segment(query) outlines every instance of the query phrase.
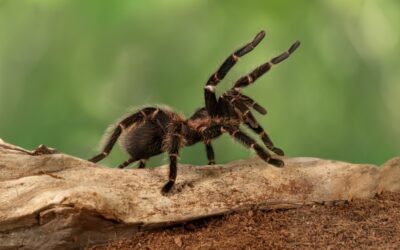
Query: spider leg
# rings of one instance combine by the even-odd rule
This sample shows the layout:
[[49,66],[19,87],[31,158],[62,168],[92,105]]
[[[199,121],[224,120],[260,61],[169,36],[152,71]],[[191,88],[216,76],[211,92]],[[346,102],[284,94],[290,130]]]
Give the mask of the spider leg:
[[239,99],[243,101],[246,105],[247,106],[252,108],[258,112],[263,115],[265,115],[267,114],[267,110],[256,102],[251,98],[247,96],[240,93],[238,93],[239,95]]
[[167,183],[163,186],[162,191],[164,194],[169,192],[173,186],[176,180],[177,174],[177,160],[179,153],[179,148],[183,146],[183,135],[181,134],[182,130],[182,124],[177,124],[173,126],[172,127],[172,128],[168,134],[167,134],[165,139],[166,141],[166,151],[168,152],[170,161],[169,170],[169,179]]
[[236,99],[237,100],[234,100],[232,104],[238,109],[240,113],[245,119],[252,127],[257,127],[258,123],[256,119],[251,112],[249,108],[240,101]]
[[131,158],[127,160],[118,166],[118,168],[122,168],[121,169],[126,167],[132,163],[136,161],[137,161],[137,159]]
[[145,168],[146,164],[146,163],[148,159],[142,159],[139,161],[139,165],[138,168]]
[[232,89],[234,89],[238,91],[240,91],[240,89],[245,87],[256,81],[258,78],[264,74],[269,71],[272,66],[278,64],[286,59],[300,46],[300,42],[296,41],[289,49],[278,56],[275,57],[266,63],[261,65],[255,69],[250,73],[247,75],[240,78],[236,82]]
[[206,150],[208,161],[208,165],[214,165],[215,163],[214,151],[210,141],[206,141],[204,142],[205,144]]
[[[284,155],[284,153],[281,149],[274,146],[271,140],[268,135],[260,125],[256,119],[252,114],[248,106],[244,105],[245,104],[249,103],[250,100],[252,102],[250,103],[255,103],[251,98],[243,95],[237,92],[237,95],[233,96],[233,97],[225,94],[225,95],[221,96],[228,99],[230,104],[238,110],[240,115],[244,117],[244,121],[247,126],[252,130],[259,135],[268,149],[279,155]],[[244,96],[246,98],[241,98]]]
[[267,110],[260,105],[249,97],[240,93],[233,89],[231,89],[220,96],[218,104],[218,108],[222,116],[226,116],[229,117],[234,116],[239,114],[239,116],[244,117],[254,125],[252,126],[256,126],[256,121],[254,117],[250,111],[250,108],[252,108],[258,112],[263,115],[267,114]]
[[221,126],[219,125],[214,125],[209,127],[204,127],[201,129],[200,130],[202,137],[202,139],[205,145],[208,161],[208,165],[213,165],[215,164],[215,160],[214,151],[210,141],[221,134]]
[[232,128],[227,126],[223,126],[221,130],[223,132],[227,131],[233,138],[240,142],[247,147],[250,148],[254,149],[258,156],[265,161],[277,167],[281,167],[285,164],[282,160],[274,158],[258,144],[257,145],[256,141],[247,135],[238,128]]
[[258,124],[258,126],[254,128],[250,124],[246,122],[246,125],[252,130],[260,136],[263,142],[269,150],[270,150],[278,155],[282,156],[284,155],[284,151],[282,149],[275,147],[272,141],[269,137],[268,135],[262,127]]
[[[129,160],[125,161],[118,166],[118,168],[126,168],[130,164],[138,160],[134,158],[130,158]],[[145,168],[146,166],[146,161],[149,159],[141,159],[139,162],[139,167],[137,168]]]
[[253,40],[236,51],[227,58],[225,60],[215,73],[211,75],[206,84],[204,91],[206,108],[208,112],[211,116],[217,116],[217,99],[215,93],[215,88],[220,81],[225,77],[228,72],[236,63],[239,59],[241,57],[253,50],[260,42],[265,36],[265,32],[262,31],[257,34]]
[[244,117],[244,120],[248,121],[251,125],[251,126],[256,127],[258,123],[257,122],[255,118],[252,114],[249,108],[239,99],[240,95],[234,95],[234,96],[227,94],[225,94],[220,97],[226,100],[228,104],[232,106],[240,116]]
[[111,135],[107,140],[107,142],[101,153],[87,160],[95,163],[105,158],[111,151],[116,142],[121,134],[123,130],[129,127],[138,122],[143,121],[147,117],[154,112],[158,110],[157,108],[145,108],[123,119],[116,127]]
[[[134,158],[131,158],[129,159],[118,166],[118,168],[124,168],[128,166],[132,163],[138,160]],[[146,162],[149,159],[142,159],[139,161],[139,165],[138,168],[145,168]]]

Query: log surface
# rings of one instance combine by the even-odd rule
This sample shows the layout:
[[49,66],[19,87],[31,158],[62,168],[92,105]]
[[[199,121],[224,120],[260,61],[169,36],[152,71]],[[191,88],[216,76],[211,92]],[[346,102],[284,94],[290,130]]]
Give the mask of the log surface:
[[249,209],[263,209],[292,208],[307,204],[320,203],[371,197],[385,190],[395,192],[400,191],[400,156],[388,161],[380,167],[367,164],[358,164],[304,157],[284,158],[286,166],[278,169],[256,158],[237,161],[224,165],[205,166],[179,165],[177,183],[171,194],[163,196],[160,191],[168,176],[168,166],[163,166],[153,169],[112,169],[70,156],[45,150],[31,152],[0,141],[0,249],[75,249],[126,237],[141,230],[172,225],[197,219]]

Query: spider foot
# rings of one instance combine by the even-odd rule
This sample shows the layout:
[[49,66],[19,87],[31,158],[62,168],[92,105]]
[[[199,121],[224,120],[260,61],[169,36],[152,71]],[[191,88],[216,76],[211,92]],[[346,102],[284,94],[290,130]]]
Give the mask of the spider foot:
[[117,168],[122,169],[126,168],[128,166],[123,165],[125,164],[121,164],[117,166]]
[[98,155],[97,155],[87,160],[94,163],[100,162],[99,161],[101,160],[105,157],[103,153]]
[[270,158],[268,161],[268,163],[275,166],[276,167],[282,167],[284,166],[284,162],[282,160],[274,158]]
[[173,182],[171,186],[169,186],[170,181],[164,185],[164,186],[161,192],[164,196],[168,196],[182,192],[184,189],[188,187],[193,188],[194,186],[192,181],[185,181],[181,183],[174,185]]
[[161,192],[164,196],[169,193],[174,185],[174,181],[169,180],[163,187],[161,191]]
[[94,157],[87,160],[90,162],[95,163],[99,161],[100,160],[96,159],[96,157]]
[[270,150],[273,152],[278,155],[283,156],[284,156],[284,151],[282,149],[275,147],[274,147]]

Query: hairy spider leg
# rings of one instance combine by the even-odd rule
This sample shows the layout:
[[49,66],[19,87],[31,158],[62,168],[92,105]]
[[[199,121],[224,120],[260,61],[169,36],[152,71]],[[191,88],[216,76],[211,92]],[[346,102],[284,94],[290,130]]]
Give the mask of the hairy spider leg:
[[273,152],[281,156],[285,155],[284,154],[284,151],[281,149],[277,147],[275,147],[272,141],[268,135],[262,127],[258,124],[257,123],[257,127],[252,127],[249,123],[245,122],[246,125],[253,131],[258,134],[267,148]]
[[256,127],[258,123],[248,107],[240,101],[237,99],[233,99],[233,100],[229,102],[236,108],[237,108],[242,116],[244,116],[246,121],[248,121],[251,126]]
[[[268,149],[279,155],[284,155],[284,151],[279,148],[275,147],[268,135],[260,125],[249,109],[243,102],[240,98],[240,94],[238,93],[237,97],[233,97],[233,98],[229,96],[229,98],[231,98],[229,102],[235,107],[239,110],[240,114],[244,116],[245,118],[245,124],[252,130],[259,135]],[[224,98],[226,98],[225,95]]]
[[265,115],[267,114],[267,110],[251,98],[245,95],[238,92],[237,92],[239,96],[239,100],[243,101],[246,105],[247,106],[252,108],[258,112],[263,115]]
[[[224,102],[233,108],[239,117],[241,116],[241,118],[245,121],[249,122],[251,126],[256,127],[258,123],[253,115],[250,110],[248,106],[245,105],[243,101],[239,99],[240,96],[238,92],[236,92],[237,94],[232,93],[232,91],[227,92],[221,96],[220,101],[220,109],[226,109],[222,103]],[[223,111],[227,114],[224,115],[231,115],[228,109]]]
[[214,165],[215,163],[215,159],[214,152],[213,148],[211,144],[211,140],[212,140],[220,135],[221,135],[221,130],[220,132],[221,125],[215,125],[204,129],[201,133],[203,140],[204,144],[205,144],[208,161],[208,165]]
[[166,151],[168,152],[170,161],[169,170],[169,178],[168,182],[164,185],[162,189],[162,193],[166,193],[170,191],[174,184],[176,180],[177,174],[177,160],[179,153],[179,149],[182,145],[183,140],[182,137],[182,125],[181,123],[177,123],[170,127],[173,127],[167,135],[170,138],[166,138],[168,142],[166,146]]
[[296,41],[289,49],[278,56],[277,56],[273,58],[269,61],[264,64],[261,65],[255,69],[250,73],[238,79],[232,88],[236,90],[236,91],[240,91],[240,89],[245,87],[255,82],[258,78],[264,74],[269,71],[272,66],[278,64],[286,59],[300,46],[300,42]]
[[120,168],[121,168],[121,169],[126,167],[132,163],[138,160],[135,160],[137,159],[131,158],[125,161],[117,167]]
[[226,126],[224,126],[220,129],[223,131],[227,131],[231,137],[232,136],[235,139],[240,142],[244,145],[249,148],[251,148],[256,152],[259,157],[270,164],[271,164],[277,167],[282,167],[284,164],[283,160],[272,158],[270,154],[266,151],[258,144],[257,145],[256,141],[247,135],[238,128],[233,128]]
[[142,159],[139,161],[139,165],[138,168],[145,168],[146,164],[146,163],[148,159]]
[[206,141],[204,142],[205,144],[206,150],[208,161],[208,165],[213,165],[215,164],[215,160],[214,151],[210,141]]
[[205,105],[208,112],[211,116],[216,116],[218,112],[217,109],[217,98],[215,94],[215,88],[218,83],[224,78],[229,71],[236,63],[239,59],[241,57],[253,50],[260,42],[265,36],[265,32],[262,31],[257,34],[253,40],[236,51],[227,58],[225,60],[215,73],[211,75],[206,84],[204,92],[205,98]]
[[252,114],[249,108],[250,107],[254,108],[257,111],[262,114],[266,114],[266,110],[249,97],[244,95],[239,92],[242,88],[247,86],[254,82],[261,76],[270,70],[271,67],[285,60],[300,46],[300,42],[296,41],[287,51],[278,56],[273,58],[266,63],[258,67],[249,74],[240,78],[239,79],[232,88],[232,89],[224,93],[221,97],[227,100],[227,104],[228,103],[238,110],[241,115],[245,117],[246,124],[255,132],[260,135],[265,145],[272,151],[279,155],[283,155],[284,153],[281,149],[274,147],[272,142],[266,133],[263,129],[259,124],[256,119]]
[[[134,158],[131,158],[127,160],[118,166],[118,168],[124,168],[128,166],[132,163],[138,160]],[[140,161],[139,159],[139,164],[138,168],[145,168],[146,164],[146,161],[149,159],[141,159]]]
[[[95,163],[105,158],[111,151],[116,142],[121,134],[123,130],[129,127],[138,122],[144,121],[143,120],[158,109],[156,108],[145,108],[123,119],[116,127],[111,135],[107,140],[106,144],[101,153],[87,160]],[[120,166],[125,164],[125,162],[120,165]],[[127,164],[129,165],[131,162]],[[129,159],[127,162],[130,161]]]
[[[241,88],[245,87],[256,81],[260,77],[264,74],[269,71],[272,66],[278,64],[286,59],[300,46],[300,42],[296,41],[288,50],[278,56],[273,58],[269,61],[261,65],[255,69],[250,73],[238,79],[232,88],[224,93],[221,97],[227,100],[227,103],[234,107],[241,114],[252,128],[257,128],[259,125],[255,118],[250,111],[249,107],[253,108],[257,111],[262,114],[266,114],[266,110],[249,97],[241,94],[240,93]],[[277,152],[282,153],[281,150],[278,149]]]

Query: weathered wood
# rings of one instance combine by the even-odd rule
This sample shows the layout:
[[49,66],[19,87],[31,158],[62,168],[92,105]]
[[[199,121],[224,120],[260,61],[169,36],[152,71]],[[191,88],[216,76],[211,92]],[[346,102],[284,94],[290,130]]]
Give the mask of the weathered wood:
[[290,208],[308,204],[347,200],[354,198],[371,197],[376,193],[387,190],[396,192],[400,190],[400,158],[395,158],[387,162],[381,168],[366,164],[354,164],[336,161],[302,157],[292,158],[283,158],[286,164],[285,168],[276,168],[261,161],[257,158],[232,162],[226,165],[202,166],[180,165],[176,187],[171,195],[164,196],[159,192],[167,177],[168,167],[164,166],[153,169],[111,169],[63,154],[50,154],[54,151],[44,148],[31,152],[0,141],[0,249],[74,249],[126,237],[142,229],[166,226],[205,217],[230,213],[234,211],[258,208],[263,209]]

